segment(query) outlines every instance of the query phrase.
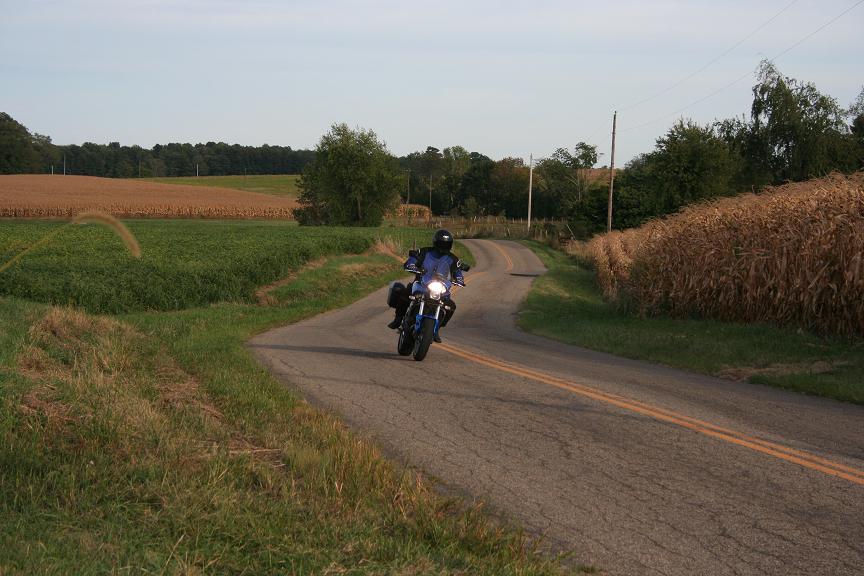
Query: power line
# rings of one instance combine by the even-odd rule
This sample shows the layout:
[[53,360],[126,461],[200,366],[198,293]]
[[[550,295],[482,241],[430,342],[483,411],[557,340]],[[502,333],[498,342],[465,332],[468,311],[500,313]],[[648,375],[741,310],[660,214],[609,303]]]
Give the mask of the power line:
[[[619,130],[619,132],[627,132],[642,128],[677,115],[719,94],[735,85],[751,75],[751,72],[747,72],[726,85],[674,112],[643,123],[638,125]],[[859,0],[852,5],[813,31],[809,33],[768,60],[772,62],[780,58],[841,18],[863,3],[864,0]]]
[[728,49],[714,58],[697,70],[689,75],[668,87],[652,95],[627,106],[619,109],[619,111],[624,111],[632,109],[668,93],[699,74],[730,53],[759,32],[794,5],[799,0],[793,0],[778,12]]
[[795,43],[773,57],[771,60],[775,60],[789,52],[816,34],[829,26],[851,11],[858,6],[864,3],[864,0],[860,0],[854,4],[824,24]]
[[743,80],[751,76],[752,70],[746,73],[713,92],[699,99],[672,113],[664,115],[638,125],[618,130],[621,132],[627,132],[639,129],[680,114],[688,109],[701,103],[715,96],[737,84]]

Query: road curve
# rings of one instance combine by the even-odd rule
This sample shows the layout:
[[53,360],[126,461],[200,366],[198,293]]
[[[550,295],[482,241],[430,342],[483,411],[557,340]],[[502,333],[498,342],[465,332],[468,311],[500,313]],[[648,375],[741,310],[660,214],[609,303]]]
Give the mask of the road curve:
[[384,326],[392,318],[382,290],[348,307],[262,334],[250,341],[251,349],[272,371],[317,406],[335,412],[354,429],[374,439],[389,454],[426,472],[469,498],[483,499],[494,510],[539,535],[555,550],[572,551],[577,562],[595,565],[612,574],[720,575],[781,574],[864,575],[864,408],[753,385],[725,381],[564,345],[518,331],[513,322],[519,305],[543,266],[530,250],[511,241],[465,240],[479,263],[468,275],[470,285],[453,296],[460,308],[423,363],[396,355],[396,334]]

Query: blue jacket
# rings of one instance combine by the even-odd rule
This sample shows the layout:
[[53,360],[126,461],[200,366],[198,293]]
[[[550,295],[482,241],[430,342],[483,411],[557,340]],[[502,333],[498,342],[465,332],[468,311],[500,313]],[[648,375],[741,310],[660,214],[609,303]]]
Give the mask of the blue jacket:
[[426,273],[422,279],[426,283],[436,272],[446,280],[454,280],[461,284],[464,284],[464,278],[462,270],[457,267],[458,258],[451,253],[442,255],[435,248],[427,247],[419,250],[418,256],[410,256],[403,266],[407,267],[413,265],[425,269]]

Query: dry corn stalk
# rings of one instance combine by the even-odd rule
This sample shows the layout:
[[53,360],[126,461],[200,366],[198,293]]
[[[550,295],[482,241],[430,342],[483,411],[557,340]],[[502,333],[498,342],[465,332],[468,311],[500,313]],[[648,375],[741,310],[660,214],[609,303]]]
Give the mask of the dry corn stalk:
[[597,268],[597,279],[607,298],[625,298],[644,313],[694,314],[726,320],[765,321],[796,326],[824,333],[864,336],[864,171],[850,176],[834,175],[809,182],[788,184],[757,194],[748,194],[689,207],[674,216],[648,223],[641,228],[595,237],[588,246]]

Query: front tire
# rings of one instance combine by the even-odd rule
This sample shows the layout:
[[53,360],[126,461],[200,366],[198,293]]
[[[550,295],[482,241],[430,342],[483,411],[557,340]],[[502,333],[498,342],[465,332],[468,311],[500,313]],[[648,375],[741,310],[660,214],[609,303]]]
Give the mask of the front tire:
[[412,353],[415,343],[413,335],[413,326],[406,326],[404,321],[402,326],[399,331],[399,337],[397,347],[398,354],[402,356],[407,356]]
[[434,336],[435,319],[430,318],[424,318],[422,323],[420,332],[414,344],[413,357],[415,361],[422,361],[427,354]]

